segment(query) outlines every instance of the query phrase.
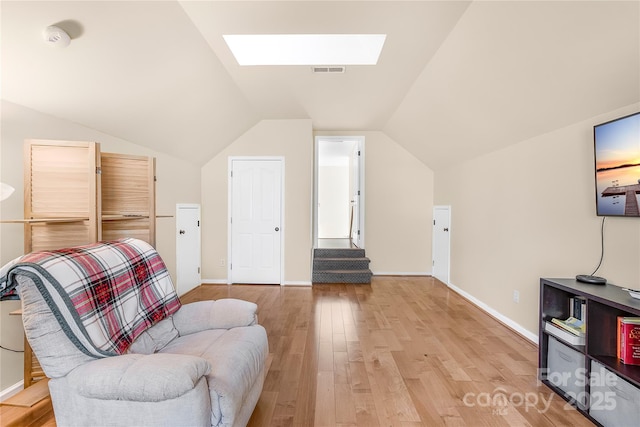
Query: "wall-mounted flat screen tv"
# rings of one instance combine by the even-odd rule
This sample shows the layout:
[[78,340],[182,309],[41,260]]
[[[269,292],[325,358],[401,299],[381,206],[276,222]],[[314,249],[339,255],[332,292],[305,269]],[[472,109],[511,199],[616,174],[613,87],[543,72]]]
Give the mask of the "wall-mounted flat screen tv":
[[596,207],[598,216],[615,216],[640,217],[640,112],[594,126],[595,179],[596,183]]

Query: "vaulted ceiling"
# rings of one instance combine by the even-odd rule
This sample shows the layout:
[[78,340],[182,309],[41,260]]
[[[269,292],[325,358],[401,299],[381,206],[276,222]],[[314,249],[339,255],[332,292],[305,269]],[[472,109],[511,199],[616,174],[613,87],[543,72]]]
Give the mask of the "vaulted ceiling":
[[[4,1],[0,2],[2,99],[203,165],[261,119],[311,119],[316,131],[383,131],[434,170],[445,167],[612,110],[640,101],[640,1],[138,1]],[[388,35],[377,66],[348,66],[344,74],[313,74],[310,66],[238,66],[221,35],[259,33],[383,33]],[[56,49],[43,43],[42,29],[55,23],[69,32],[73,40],[66,49]]]

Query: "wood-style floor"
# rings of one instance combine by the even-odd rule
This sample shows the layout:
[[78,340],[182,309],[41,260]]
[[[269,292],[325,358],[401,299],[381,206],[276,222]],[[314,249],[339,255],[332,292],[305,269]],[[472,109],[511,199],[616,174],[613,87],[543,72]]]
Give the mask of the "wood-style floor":
[[[585,426],[593,425],[537,380],[537,347],[483,312],[436,280],[428,277],[373,277],[371,285],[315,285],[311,287],[288,287],[253,285],[202,285],[183,297],[183,302],[230,297],[256,302],[259,307],[259,321],[267,330],[270,348],[269,369],[262,394],[249,425],[254,426]],[[28,425],[55,426],[51,411],[48,416]]]

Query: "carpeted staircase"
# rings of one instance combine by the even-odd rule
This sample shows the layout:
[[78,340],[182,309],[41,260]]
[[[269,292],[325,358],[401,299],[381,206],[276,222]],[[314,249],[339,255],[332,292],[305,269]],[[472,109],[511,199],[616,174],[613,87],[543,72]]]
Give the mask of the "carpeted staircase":
[[366,284],[371,283],[372,272],[369,268],[370,259],[365,256],[365,250],[357,248],[316,248],[314,251],[312,283],[343,283]]

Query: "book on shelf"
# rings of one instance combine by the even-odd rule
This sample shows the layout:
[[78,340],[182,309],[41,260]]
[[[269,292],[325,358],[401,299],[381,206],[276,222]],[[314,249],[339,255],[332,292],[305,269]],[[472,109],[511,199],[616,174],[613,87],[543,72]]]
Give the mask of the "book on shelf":
[[617,339],[618,348],[617,349],[617,353],[618,357],[622,363],[632,365],[640,365],[640,317],[628,317],[618,316],[617,321],[618,330]]
[[571,316],[565,320],[554,318],[550,319],[552,323],[577,336],[584,336],[586,332],[586,322]]
[[616,356],[619,361],[621,358],[621,334],[622,336],[621,328],[622,316],[617,316],[616,333]]
[[545,332],[549,333],[549,334],[559,338],[569,344],[578,346],[581,345],[585,345],[585,335],[579,336],[573,334],[553,323],[546,321],[545,324]]
[[570,298],[570,303],[569,307],[570,311],[569,315],[583,321],[586,321],[586,298],[581,296],[575,296]]

